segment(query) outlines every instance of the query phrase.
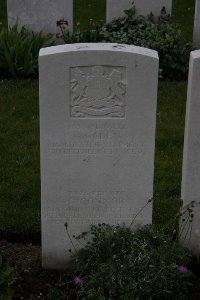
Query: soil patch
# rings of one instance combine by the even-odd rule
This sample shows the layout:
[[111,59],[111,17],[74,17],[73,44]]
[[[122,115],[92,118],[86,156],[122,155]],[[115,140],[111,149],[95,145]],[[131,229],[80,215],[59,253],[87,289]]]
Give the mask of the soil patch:
[[[46,300],[50,290],[51,289],[59,285],[62,281],[67,272],[47,270],[42,269],[41,262],[41,246],[37,245],[30,244],[16,243],[10,243],[4,240],[0,240],[0,253],[3,257],[3,263],[12,267],[16,268],[18,274],[17,279],[13,287],[14,291],[14,300],[35,300],[37,299]],[[71,300],[77,298],[74,290],[66,290],[66,299]]]

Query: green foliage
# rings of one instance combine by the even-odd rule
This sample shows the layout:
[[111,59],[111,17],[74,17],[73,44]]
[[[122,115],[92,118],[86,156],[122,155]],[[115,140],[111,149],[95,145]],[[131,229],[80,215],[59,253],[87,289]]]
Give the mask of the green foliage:
[[64,30],[62,33],[61,37],[64,41],[64,42],[68,44],[71,43],[78,43],[97,42],[101,42],[101,38],[99,32],[100,27],[101,29],[102,23],[97,23],[95,24],[91,24],[91,28],[90,29],[85,31],[81,31],[79,27],[79,24],[77,24],[77,28],[73,33],[67,30]]
[[177,80],[185,78],[187,74],[188,68],[189,54],[191,50],[191,44],[187,43],[183,36],[182,32],[176,24],[164,11],[156,21],[151,14],[147,19],[143,17],[136,17],[134,8],[126,11],[125,17],[114,21],[111,23],[104,26],[101,30],[100,34],[105,41],[132,44],[156,50],[159,54],[160,63],[160,67],[163,71],[162,74],[164,78],[174,79]]
[[47,299],[50,300],[65,300],[66,298],[66,296],[64,292],[60,289],[56,288],[52,288],[50,291],[50,292]]
[[8,300],[12,299],[13,292],[12,287],[11,287],[14,282],[16,278],[15,270],[12,268],[7,266],[3,266],[2,260],[2,256],[0,254],[0,300]]
[[38,72],[38,58],[39,50],[43,47],[45,47],[50,40],[50,36],[43,36],[42,32],[38,33],[34,33],[23,27],[19,31],[16,23],[11,29],[3,28],[0,32],[0,72],[1,76],[17,78],[24,78],[36,75]]
[[75,265],[77,274],[82,274],[83,282],[83,287],[79,288],[79,295],[85,299],[112,300],[116,299],[120,300],[147,300],[145,299],[158,300],[163,299],[170,300],[175,299],[177,300],[186,299],[191,279],[191,274],[186,268],[186,273],[181,273],[178,269],[179,266],[184,266],[190,261],[190,257],[184,248],[167,236],[157,231],[150,226],[140,228],[133,232],[131,229],[124,226],[111,226],[103,224],[98,226],[91,226],[91,242],[87,242],[86,246],[75,256]]
[[191,50],[191,43],[187,43],[182,32],[178,26],[168,14],[167,16],[164,10],[163,10],[159,18],[155,19],[153,15],[149,15],[148,18],[141,16],[136,16],[136,11],[134,7],[125,11],[125,17],[114,20],[110,23],[103,25],[99,23],[95,23],[89,31],[80,32],[78,28],[72,35],[67,32],[63,36],[65,43],[78,42],[107,42],[127,44],[132,44],[156,50],[159,54],[160,62],[160,68],[162,71],[162,76],[165,78],[177,80],[186,78],[188,70],[188,66],[189,54]]

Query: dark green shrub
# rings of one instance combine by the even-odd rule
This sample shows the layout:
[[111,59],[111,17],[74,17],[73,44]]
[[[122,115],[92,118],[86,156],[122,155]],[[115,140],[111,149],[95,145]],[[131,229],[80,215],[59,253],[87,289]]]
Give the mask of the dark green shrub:
[[127,10],[125,17],[114,21],[113,22],[102,27],[100,34],[105,41],[132,44],[156,50],[159,54],[160,62],[160,67],[163,71],[162,74],[164,78],[173,79],[177,80],[187,78],[189,56],[191,49],[191,44],[187,42],[177,24],[173,21],[171,17],[163,12],[157,21],[152,15],[147,18],[135,16],[135,9]]
[[73,33],[67,30],[61,30],[62,34],[60,36],[64,41],[67,44],[74,43],[78,43],[97,42],[101,42],[102,38],[102,37],[100,34],[100,30],[102,26],[102,23],[94,23],[96,24],[91,24],[91,26],[90,30],[85,31],[81,31],[78,25],[77,29]]
[[66,32],[63,37],[66,43],[77,42],[107,42],[129,44],[145,47],[158,51],[160,60],[160,68],[162,71],[162,76],[167,79],[180,80],[187,78],[189,56],[191,49],[191,43],[187,42],[178,26],[169,15],[166,15],[164,10],[159,18],[156,20],[152,14],[145,18],[141,16],[136,16],[135,12],[135,8],[133,8],[125,11],[125,17],[113,20],[112,22],[104,25],[99,24],[95,24],[94,27],[87,32],[80,32],[80,30],[71,35]]
[[150,226],[146,226],[133,232],[131,229],[123,226],[110,226],[105,224],[97,226],[91,226],[91,242],[87,242],[86,246],[75,256],[75,265],[77,277],[82,284],[78,288],[79,296],[85,299],[112,300],[116,299],[120,300],[158,300],[162,299],[169,300],[177,299],[175,300],[187,299],[187,294],[191,279],[191,272],[187,269],[186,265],[190,260],[189,255],[184,248],[167,236],[157,231]]
[[30,32],[30,31],[24,27],[18,32],[18,26],[16,23],[11,29],[3,28],[0,32],[0,74],[5,77],[24,78],[37,75],[38,71],[38,56],[40,48],[45,47],[50,40],[50,36],[46,36],[41,33],[43,32],[37,33]]

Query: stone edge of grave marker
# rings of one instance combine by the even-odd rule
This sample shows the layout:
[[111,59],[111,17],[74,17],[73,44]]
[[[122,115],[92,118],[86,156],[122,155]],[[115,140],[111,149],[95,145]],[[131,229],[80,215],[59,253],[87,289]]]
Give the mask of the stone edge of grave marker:
[[151,49],[138,46],[130,45],[126,44],[110,43],[75,43],[73,44],[68,44],[55,46],[47,47],[40,49],[39,58],[44,56],[49,55],[64,53],[76,51],[82,51],[80,52],[95,50],[111,51],[122,52],[132,53],[135,54],[148,56],[153,58],[158,59],[158,55],[157,51]]
[[193,43],[196,48],[199,48],[200,46],[200,1],[198,0],[196,0],[195,7],[194,23],[193,36]]
[[[200,104],[200,87],[199,83],[200,75],[200,50],[196,50],[191,52],[190,56],[189,71],[188,79],[187,102],[186,107],[185,130],[184,139],[183,158],[182,173],[181,194],[181,198],[183,202],[183,207],[187,207],[191,208],[190,204],[192,201],[199,202],[200,198],[197,196],[200,195],[200,191],[199,186],[195,185],[195,182],[197,178],[195,168],[197,172],[196,166],[196,162],[192,158],[193,155],[195,155],[195,147],[199,147],[195,143],[199,138],[195,121],[199,120]],[[192,251],[193,254],[198,255],[200,254],[200,230],[199,226],[200,218],[200,211],[199,204],[195,204],[193,210],[194,208],[194,217],[192,222],[187,224],[192,227],[188,230],[188,226],[184,225],[187,219],[188,215],[186,214],[180,218],[180,231],[181,234],[180,239],[183,244]],[[181,219],[185,218],[184,223]],[[200,124],[199,126],[199,133],[200,131]]]

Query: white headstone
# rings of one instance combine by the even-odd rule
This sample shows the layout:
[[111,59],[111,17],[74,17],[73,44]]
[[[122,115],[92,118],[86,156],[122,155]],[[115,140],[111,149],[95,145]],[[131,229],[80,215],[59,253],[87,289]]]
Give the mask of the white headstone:
[[200,48],[200,0],[196,0],[195,10],[194,25],[193,39],[193,43],[196,48]]
[[7,0],[8,25],[13,26],[18,19],[19,28],[25,26],[34,32],[38,32],[42,31],[45,33],[53,33],[51,34],[61,33],[61,29],[57,26],[56,22],[63,19],[68,21],[68,25],[67,29],[72,30],[73,26],[73,0]]
[[[182,192],[183,206],[187,208],[181,219],[180,230],[182,241],[196,254],[200,254],[200,181],[200,83],[200,50],[191,52],[190,61],[189,77],[188,90],[186,114],[185,136],[183,161],[182,182]],[[191,217],[194,213],[194,218]],[[194,201],[194,207],[192,206]]]
[[[152,13],[156,16],[159,16],[163,7],[165,7],[167,13],[171,15],[172,5],[172,0],[134,0],[134,5],[136,8],[136,14],[138,15],[142,15],[146,16]],[[133,5],[133,0],[107,0],[107,5],[106,18],[107,22],[111,22],[113,19],[118,18],[124,16],[124,10],[130,9]]]
[[[155,51],[134,46],[114,44],[100,44],[75,44],[46,48],[41,50],[39,59],[40,73],[40,121],[41,143],[41,182],[42,204],[42,238],[43,266],[47,268],[66,268],[66,262],[69,258],[68,249],[72,247],[64,226],[67,221],[70,234],[75,235],[88,230],[90,224],[107,223],[116,225],[124,222],[129,225],[140,209],[146,204],[153,194],[154,154],[156,114],[158,69],[158,57]],[[138,215],[137,222],[141,224],[151,223],[152,217],[151,203]]]

